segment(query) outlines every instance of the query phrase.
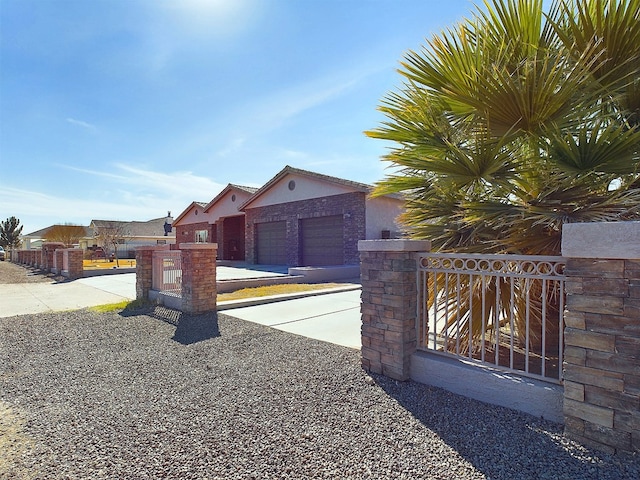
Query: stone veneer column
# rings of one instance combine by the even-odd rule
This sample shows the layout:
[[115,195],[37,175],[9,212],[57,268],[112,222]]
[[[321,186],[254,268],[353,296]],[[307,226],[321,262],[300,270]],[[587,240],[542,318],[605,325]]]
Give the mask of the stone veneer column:
[[54,255],[56,250],[65,247],[65,244],[60,242],[47,242],[42,245],[43,253],[43,262],[42,269],[48,272],[52,272],[54,267]]
[[565,433],[587,445],[612,453],[618,451],[640,451],[640,222],[566,224],[563,229],[562,255],[566,257],[566,287],[567,297],[565,313],[564,401]]
[[63,261],[64,249],[60,248],[54,251],[54,263],[53,265],[54,269],[54,273],[58,275],[62,273]]
[[430,241],[392,240],[365,240],[358,242],[361,264],[362,299],[361,310],[362,325],[361,329],[362,335],[361,360],[363,368],[374,373],[379,373],[395,379],[404,381],[409,379],[410,363],[411,356],[416,350],[417,283],[416,278],[417,271],[416,252],[430,251]]
[[72,248],[70,249],[65,249],[68,253],[68,277],[71,279],[75,279],[83,277],[84,270],[83,267],[83,250],[78,248]]
[[198,314],[216,310],[217,293],[216,276],[216,269],[217,243],[182,243],[180,247],[182,254],[181,262],[182,266],[182,311],[191,314]]
[[153,256],[153,252],[156,251],[169,250],[171,245],[164,245],[160,246],[143,246],[135,248],[136,262],[136,300],[147,300],[149,297],[149,292],[152,288]]

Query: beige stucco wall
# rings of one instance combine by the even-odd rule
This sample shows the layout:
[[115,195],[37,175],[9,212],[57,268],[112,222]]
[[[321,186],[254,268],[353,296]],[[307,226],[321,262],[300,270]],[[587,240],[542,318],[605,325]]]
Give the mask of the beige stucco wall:
[[[348,193],[355,192],[354,188],[337,184],[330,183],[326,181],[295,174],[288,174],[281,179],[266,192],[250,204],[250,208],[252,208],[285,203]],[[291,180],[295,181],[295,186],[294,190],[290,190],[288,186]]]
[[[215,204],[211,206],[207,212],[207,218],[209,219],[209,223],[213,224],[219,219],[224,217],[240,215],[244,213],[238,211],[238,207],[244,203],[250,196],[249,193],[239,190],[230,190],[223,195]],[[235,201],[232,199],[235,194]]]
[[204,222],[215,223],[217,218],[212,219],[210,213],[204,212],[204,208],[198,205],[196,206],[192,206],[186,215],[183,216],[178,223],[174,223],[174,226],[185,225],[196,223]]
[[371,240],[380,239],[382,230],[390,230],[392,238],[400,236],[401,230],[396,218],[402,213],[404,202],[395,198],[385,197],[378,197],[371,199],[367,199],[366,216],[366,240]]

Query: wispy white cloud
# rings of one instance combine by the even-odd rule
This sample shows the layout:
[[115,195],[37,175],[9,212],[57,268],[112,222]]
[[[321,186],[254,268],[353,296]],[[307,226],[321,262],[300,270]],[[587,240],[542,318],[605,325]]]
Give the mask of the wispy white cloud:
[[246,137],[237,137],[232,139],[229,143],[219,150],[217,152],[217,156],[222,157],[226,157],[236,152],[242,148],[246,141]]
[[75,119],[70,117],[65,119],[67,122],[73,125],[78,126],[91,131],[96,131],[97,127],[94,125],[84,121]]
[[0,215],[13,215],[20,219],[26,230],[34,231],[55,223],[69,223],[87,224],[92,219],[98,218],[120,220],[145,220],[161,217],[171,210],[175,217],[193,201],[209,201],[225,187],[207,177],[199,176],[189,171],[179,171],[159,172],[143,168],[121,164],[113,164],[110,171],[95,170],[62,165],[57,166],[81,174],[78,181],[82,185],[100,184],[100,188],[92,193],[82,189],[62,193],[42,192],[0,184]]

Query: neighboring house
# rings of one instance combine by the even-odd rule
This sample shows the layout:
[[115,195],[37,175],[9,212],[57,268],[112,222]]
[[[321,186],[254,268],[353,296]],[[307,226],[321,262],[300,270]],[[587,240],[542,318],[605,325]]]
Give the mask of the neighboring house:
[[200,202],[194,202],[177,217],[173,224],[176,234],[177,243],[218,243],[218,258],[226,260],[245,260],[245,214],[238,208],[258,189],[239,185],[228,184],[221,192],[206,205]]
[[[103,240],[105,236],[118,243],[118,254],[120,258],[135,258],[135,248],[142,246],[152,246],[170,244],[174,244],[176,240],[175,230],[165,233],[165,224],[173,222],[170,215],[146,221],[134,221],[92,220],[90,226],[91,236],[80,240],[80,247],[84,250],[90,250],[97,247],[104,247]],[[108,254],[113,253],[107,244]]]
[[287,166],[250,197],[240,208],[246,214],[245,243],[247,263],[304,266],[354,265],[359,263],[358,240],[369,239],[396,238],[401,235],[396,219],[405,207],[401,196],[391,195],[375,198],[367,197],[374,187],[368,185]]
[[[41,248],[42,244],[47,241],[53,241],[47,238],[47,233],[55,228],[67,228],[71,226],[67,225],[63,225],[55,224],[39,230],[25,235],[21,235],[22,244],[22,248],[28,250]],[[92,231],[89,226],[84,226],[85,232],[84,237],[88,238],[92,236]],[[76,226],[72,226],[70,227],[77,228]]]
[[[112,239],[118,243],[118,254],[120,258],[135,258],[135,248],[139,246],[151,246],[175,243],[175,230],[165,235],[165,224],[173,222],[169,214],[168,216],[147,221],[134,221],[92,220],[89,226],[85,227],[85,234],[79,240],[77,245],[85,251],[94,249],[98,247],[104,247],[101,237],[101,233],[107,233]],[[41,247],[44,242],[48,241],[47,232],[58,225],[53,225],[21,237],[24,249],[36,249]],[[112,253],[110,247],[106,253]],[[64,225],[59,227],[64,228]]]

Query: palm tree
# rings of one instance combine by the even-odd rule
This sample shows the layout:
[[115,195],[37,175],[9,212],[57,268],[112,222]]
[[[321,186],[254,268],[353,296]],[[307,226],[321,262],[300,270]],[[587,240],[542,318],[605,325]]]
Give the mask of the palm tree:
[[[420,52],[407,52],[399,71],[405,81],[401,90],[388,94],[379,108],[387,117],[380,127],[366,132],[369,137],[393,142],[393,146],[383,160],[390,163],[391,173],[377,184],[375,195],[403,192],[408,203],[402,221],[410,237],[429,239],[436,250],[447,252],[560,255],[562,224],[570,222],[640,220],[640,0],[555,0],[547,14],[543,13],[542,0],[493,0],[464,22],[433,37]],[[482,308],[461,307],[446,320],[448,329],[454,324],[459,335],[483,336],[487,330],[497,330],[488,312],[485,319],[477,318]],[[478,303],[477,285],[464,285],[466,298]],[[545,309],[558,308],[556,292],[549,290]],[[494,295],[506,295],[510,286],[493,287]],[[543,318],[540,304],[534,317]],[[430,301],[445,297],[435,294]]]

